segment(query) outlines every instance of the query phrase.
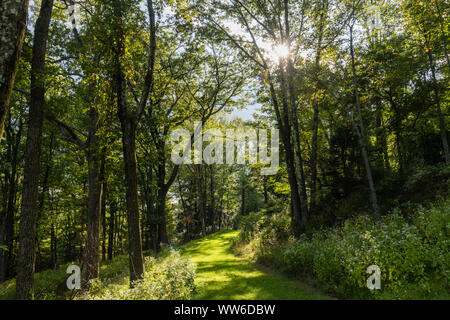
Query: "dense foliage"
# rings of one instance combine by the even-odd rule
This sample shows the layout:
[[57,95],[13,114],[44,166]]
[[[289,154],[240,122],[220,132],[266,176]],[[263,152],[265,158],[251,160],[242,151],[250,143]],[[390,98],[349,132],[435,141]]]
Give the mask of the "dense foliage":
[[[285,240],[286,228],[280,227],[284,224],[283,217],[275,216],[270,217],[277,223],[266,224],[264,215],[252,223],[253,229],[248,231],[248,225],[244,224],[241,234],[241,241],[245,241],[249,232],[254,233],[249,245],[255,250],[255,257],[266,264],[275,266],[297,276],[309,276],[324,289],[342,298],[388,298],[392,299],[431,298],[446,298],[450,287],[449,268],[450,201],[440,201],[430,208],[418,208],[406,218],[397,210],[383,219],[383,223],[379,225],[368,216],[361,216],[345,221],[342,226],[315,232],[310,236],[304,235],[297,239]],[[366,282],[368,277],[367,268],[371,265],[378,265],[381,270],[382,290],[367,290]]]

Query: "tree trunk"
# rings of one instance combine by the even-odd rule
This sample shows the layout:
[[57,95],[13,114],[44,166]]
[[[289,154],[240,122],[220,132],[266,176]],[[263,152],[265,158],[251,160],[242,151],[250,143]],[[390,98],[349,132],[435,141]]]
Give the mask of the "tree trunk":
[[48,193],[49,185],[48,187],[48,182],[50,175],[52,165],[51,164],[53,158],[54,144],[54,133],[52,132],[50,136],[49,150],[49,154],[48,158],[46,162],[46,166],[42,183],[42,193],[40,194],[39,203],[39,209],[38,213],[37,222],[39,225],[39,221],[44,209],[45,201],[45,197]]
[[440,24],[441,38],[442,36],[444,54],[445,54],[447,62],[447,66],[450,70],[450,60],[447,47],[447,38],[444,26],[444,21],[439,5],[438,0],[434,0],[435,2],[436,9],[438,14],[438,17]]
[[112,5],[116,21],[115,25],[114,54],[115,72],[114,77],[117,102],[117,114],[121,124],[122,134],[122,140],[125,172],[126,198],[128,225],[128,238],[130,265],[130,285],[133,286],[133,282],[142,278],[144,272],[141,235],[139,216],[137,179],[136,146],[136,128],[140,118],[143,114],[146,107],[150,91],[153,86],[153,76],[155,60],[156,44],[156,35],[155,14],[152,0],[147,0],[150,24],[150,47],[147,73],[145,77],[144,86],[137,112],[130,112],[127,102],[126,81],[121,62],[122,57],[125,53],[125,34],[122,25],[123,2],[115,1]]
[[198,203],[199,214],[201,222],[201,228],[202,236],[204,237],[206,236],[205,211],[205,201],[203,189],[202,187],[203,183],[203,173],[202,164],[194,164],[195,171],[196,187],[197,191]]
[[402,117],[400,113],[400,109],[395,102],[392,96],[392,95],[389,94],[388,99],[390,103],[391,108],[394,112],[394,124],[393,122],[394,128],[395,142],[396,146],[399,166],[398,171],[399,174],[402,174],[404,171],[404,162],[402,148],[402,143],[401,145],[402,138],[401,133]]
[[[0,283],[8,279],[10,275],[9,270],[13,250],[14,228],[14,219],[16,204],[17,169],[18,151],[22,135],[22,122],[20,122],[18,132],[16,133],[14,145],[10,148],[8,148],[8,153],[7,157],[11,165],[11,172],[4,178],[9,178],[9,187],[7,204],[6,209],[6,214],[4,218],[3,224],[1,224],[0,236],[0,242],[7,247],[8,251],[0,250]],[[12,144],[12,135],[7,134],[8,138]]]
[[[281,78],[282,80],[282,92],[288,88],[290,108],[287,106],[287,102],[283,102],[285,113],[289,108],[290,110],[290,115],[293,127],[293,140],[294,144],[293,149],[293,156],[295,160],[295,165],[297,169],[297,173],[296,177],[297,181],[300,203],[300,216],[294,214],[294,216],[297,221],[296,233],[300,232],[299,228],[303,228],[307,222],[308,210],[306,188],[300,139],[299,123],[297,113],[297,97],[295,87],[295,68],[290,54],[286,59],[286,80],[284,77],[284,71],[281,66],[282,72]],[[287,42],[289,51],[291,51],[290,29],[288,0],[284,0],[285,37],[285,41]],[[289,114],[286,118],[286,126],[289,126]],[[282,93],[283,99],[286,99],[286,93]],[[287,79],[287,85],[284,83]]]
[[43,114],[45,94],[45,58],[47,43],[49,26],[53,7],[53,0],[44,0],[41,5],[39,16],[36,22],[32,57],[31,76],[31,92],[25,160],[23,188],[19,236],[18,269],[18,273],[16,283],[16,298],[20,300],[29,299],[33,299],[35,257],[36,216],[40,167],[41,140],[42,136]]
[[51,264],[52,268],[56,270],[57,262],[57,255],[56,251],[57,249],[56,238],[55,227],[53,223],[51,224],[50,241],[50,248],[51,254],[50,252],[51,258]]
[[[313,100],[313,113],[314,111],[313,120],[313,131],[311,147],[311,187],[310,194],[311,192],[310,201],[310,214],[314,213],[316,202],[316,198],[317,170],[317,150],[318,138],[319,116],[319,106],[318,97],[316,96]],[[320,14],[319,28],[318,32],[319,32],[316,52],[315,63],[315,79],[317,86],[316,88],[318,91],[320,64],[322,49],[323,28],[323,24],[325,4],[322,2],[322,10]]]
[[299,190],[300,204],[300,214],[301,212],[300,221],[300,225],[303,226],[306,224],[308,215],[308,210],[304,170],[303,167],[303,161],[300,140],[299,127],[299,123],[296,109],[297,103],[296,104],[297,98],[295,93],[294,80],[295,82],[294,76],[295,70],[291,58],[288,58],[287,69],[286,71],[287,75],[288,89],[289,91],[290,109],[292,119],[293,129],[294,152],[295,163],[297,170],[297,181]]
[[101,208],[102,230],[102,261],[106,260],[106,244],[107,238],[106,211],[107,189],[107,180],[105,176],[105,157],[103,156],[101,164],[101,168],[100,173],[101,171],[101,177],[100,178],[102,182],[102,187]]
[[158,232],[157,213],[152,202],[151,206],[149,202],[147,204],[147,220],[149,221],[150,237],[150,241],[151,247],[154,252],[158,252],[159,251]]
[[[441,104],[440,100],[439,89],[436,77],[436,72],[432,54],[431,50],[428,50],[428,54],[429,62],[432,73],[433,84],[433,88],[435,95],[436,104],[438,115],[440,131],[441,138],[443,146],[444,153],[446,164],[450,164],[450,153],[449,146],[447,138],[446,128],[444,119],[441,108]],[[429,47],[429,45],[426,46]]]
[[154,194],[151,189],[149,185],[153,176],[150,168],[150,173],[147,173],[147,177],[149,177],[146,183],[147,185],[143,186],[145,194],[146,208],[147,221],[148,227],[147,225],[149,236],[149,247],[155,252],[159,252],[158,241],[158,234],[157,211],[155,207]]
[[98,278],[99,272],[99,256],[100,234],[101,199],[100,159],[97,132],[98,118],[98,114],[93,106],[90,110],[90,132],[89,145],[86,151],[86,155],[88,164],[88,182],[89,186],[88,207],[88,213],[87,234],[84,252],[84,272],[83,287],[87,289],[91,280]]
[[114,201],[110,201],[110,214],[108,230],[108,250],[107,248],[108,254],[108,260],[112,260],[113,256],[114,248],[114,242],[115,220],[116,206]]
[[143,262],[142,245],[139,218],[138,193],[137,186],[136,156],[135,131],[135,127],[129,118],[121,122],[122,124],[122,137],[125,171],[126,197],[129,245],[130,269],[130,280],[131,284],[136,280],[141,279],[144,271]]
[[[365,167],[369,186],[373,209],[378,223],[381,223],[381,218],[377,201],[377,198],[373,180],[372,173],[368,157],[366,146],[366,140],[363,120],[359,95],[359,89],[357,81],[355,64],[355,60],[353,44],[353,24],[350,28],[350,50],[351,56],[354,90],[358,112],[359,120],[359,130],[354,126],[359,136],[360,144]],[[352,117],[352,121],[354,124],[353,117]]]
[[264,203],[267,204],[268,202],[268,195],[267,184],[267,180],[268,180],[266,176],[264,176],[263,179],[263,187]]
[[318,138],[319,116],[319,110],[317,102],[314,102],[313,131],[312,141],[311,154],[311,188],[310,193],[311,191],[310,202],[310,214],[314,214],[316,203],[316,197],[317,171],[317,144]]
[[[129,115],[126,101],[125,82],[125,78],[120,63],[120,59],[117,55],[116,68],[117,66],[116,77],[116,89],[118,109],[118,116],[121,122],[122,134],[122,141],[125,172],[126,200],[128,227],[129,262],[130,264],[130,285],[133,286],[133,282],[141,278],[144,270],[143,263],[142,247],[139,217],[138,195],[137,184],[136,146],[135,135],[136,126],[134,118]],[[122,48],[116,49],[120,52]]]
[[404,163],[401,145],[401,131],[400,126],[401,120],[399,119],[395,119],[395,128],[394,130],[395,134],[395,138],[398,156],[399,167],[398,170],[399,174],[403,174],[404,169],[403,167],[403,163]]
[[212,164],[210,167],[211,174],[210,187],[211,207],[211,220],[212,232],[215,233],[216,231],[215,218],[216,214],[215,205],[215,191],[214,172],[214,168]]
[[382,107],[379,100],[377,98],[376,105],[376,120],[375,118],[377,132],[376,133],[376,137],[377,149],[379,160],[380,165],[387,170],[390,170],[390,166],[389,161],[387,143],[386,131],[383,126],[383,122]]
[[27,15],[29,0],[3,0],[0,4],[0,46],[1,50],[0,59],[0,142],[2,139],[4,128],[4,122],[8,113],[10,96],[12,91],[21,51],[26,27]]
[[244,216],[246,212],[245,207],[246,209],[246,188],[247,187],[243,186],[241,192],[241,210],[240,215],[243,216]]
[[[158,240],[157,249],[160,250],[159,243],[168,244],[167,226],[166,209],[166,198],[168,190],[165,184],[165,172],[166,168],[165,163],[165,157],[163,156],[159,158],[160,163],[158,167],[157,194],[157,207],[158,229]],[[162,151],[164,153],[164,147]]]
[[[283,141],[285,146],[286,158],[286,163],[288,171],[288,178],[291,189],[291,194],[293,214],[293,226],[295,235],[299,235],[302,227],[302,220],[304,216],[304,206],[302,202],[301,171],[300,173],[301,165],[298,154],[293,154],[299,149],[298,140],[294,138],[294,147],[291,142],[292,134],[291,127],[293,116],[292,108],[289,108],[287,93],[287,85],[284,70],[281,70],[280,81],[281,79],[281,98],[283,109],[283,124],[285,129]],[[279,69],[283,69],[282,65]],[[297,172],[295,171],[297,166]]]
[[[286,164],[288,175],[288,182],[290,186],[290,191],[291,201],[293,209],[293,214],[296,218],[301,216],[300,202],[299,191],[296,177],[294,164],[292,147],[291,140],[290,125],[288,119],[288,111],[285,105],[283,111],[284,117],[282,118],[279,108],[278,101],[273,84],[269,76],[269,84],[271,97],[277,120],[280,130],[284,147],[286,160]],[[300,227],[298,223],[298,219],[292,219],[292,227],[295,233],[298,235]]]

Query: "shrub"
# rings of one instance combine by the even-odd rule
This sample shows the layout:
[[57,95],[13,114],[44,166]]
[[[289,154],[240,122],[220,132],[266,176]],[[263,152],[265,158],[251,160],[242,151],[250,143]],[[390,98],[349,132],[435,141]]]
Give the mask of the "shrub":
[[[420,208],[409,223],[400,215],[398,210],[385,217],[381,225],[376,224],[371,218],[363,216],[348,220],[340,227],[314,233],[311,237],[302,236],[298,239],[279,243],[266,240],[274,238],[268,227],[263,228],[255,238],[253,246],[260,261],[270,263],[278,268],[282,267],[290,273],[311,275],[324,289],[340,297],[351,298],[399,298],[434,297],[449,290],[449,260],[450,201],[446,200],[429,209]],[[378,265],[381,270],[382,290],[368,290],[366,286],[368,275],[366,271],[369,265]],[[277,229],[276,225],[271,229]]]
[[286,241],[290,236],[290,222],[289,215],[284,211],[277,213],[273,213],[265,209],[257,212],[252,212],[241,218],[240,225],[240,235],[239,237],[241,241],[248,241],[253,238],[259,236],[267,245],[271,245],[281,241]]
[[125,287],[116,287],[112,286],[100,289],[96,286],[95,292],[91,293],[91,299],[122,300],[178,300],[191,298],[195,287],[194,284],[196,265],[189,260],[181,257],[178,251],[172,250],[165,256],[159,258],[149,257],[145,258],[145,271],[143,279],[135,282],[133,288],[129,289]]
[[256,229],[257,224],[260,220],[264,218],[263,213],[262,211],[258,212],[251,212],[247,215],[242,217],[240,221],[240,229],[241,231],[239,236],[241,240],[246,241],[250,240],[257,231],[257,227]]
[[448,197],[448,192],[450,189],[450,166],[444,163],[433,166],[429,166],[425,167],[408,177],[408,179],[404,185],[403,195],[400,200],[401,202],[410,201],[417,203],[422,203],[435,200],[439,197]]
[[[271,262],[273,264],[280,259],[280,266],[283,264],[281,256],[280,245],[288,241],[291,236],[290,218],[285,211],[277,214],[271,214],[264,210],[249,214],[241,219],[241,231],[237,240],[233,245],[235,247],[241,242],[250,242],[250,249],[255,253],[254,257],[261,262],[266,260]],[[249,240],[254,239],[254,241]]]
[[285,262],[287,271],[292,272],[298,272],[304,274],[312,272],[312,267],[314,263],[314,246],[313,242],[309,241],[306,237],[302,236],[299,240],[294,240],[289,246],[285,246],[283,249],[282,255]]
[[437,276],[441,278],[445,281],[447,287],[450,287],[450,259],[449,255],[450,249],[450,200],[439,202],[437,205],[429,209],[420,208],[413,221],[414,225],[418,228],[424,240],[424,243],[431,252],[431,263],[433,268],[442,271]]

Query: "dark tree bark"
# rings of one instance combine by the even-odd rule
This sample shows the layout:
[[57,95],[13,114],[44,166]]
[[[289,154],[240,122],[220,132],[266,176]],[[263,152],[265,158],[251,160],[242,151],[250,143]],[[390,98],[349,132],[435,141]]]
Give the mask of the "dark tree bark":
[[246,209],[246,190],[245,186],[243,186],[241,192],[241,198],[240,215],[243,216],[244,216],[246,212],[245,207]]
[[264,176],[263,179],[263,187],[264,203],[267,204],[268,202],[268,195],[267,184],[267,180],[268,180],[266,176]]
[[[310,214],[314,214],[316,203],[316,199],[317,171],[317,154],[319,118],[319,102],[316,96],[313,101],[313,107],[314,111],[313,120],[313,131],[311,147],[311,181],[310,190],[311,194],[310,199],[310,208],[309,210]],[[317,84],[317,90],[318,88],[318,84],[320,68],[320,65],[322,50],[323,30],[324,26],[324,11],[327,4],[322,1],[321,6],[322,10],[320,14],[319,26],[318,31],[318,36],[315,61],[315,80]]]
[[298,218],[292,219],[292,226],[296,234],[298,235],[300,228],[299,222],[301,215],[301,202],[299,193],[299,189],[296,177],[293,155],[291,140],[290,125],[288,119],[288,110],[284,109],[284,122],[281,116],[278,103],[278,99],[272,82],[269,83],[272,102],[276,115],[278,125],[279,125],[285,152],[286,163],[288,175],[288,182],[290,186],[290,190],[291,202],[293,210],[293,216]]
[[387,138],[385,129],[383,126],[383,118],[380,104],[378,102],[377,104],[377,113],[376,117],[377,135],[377,141],[379,153],[380,161],[381,164],[385,169],[390,170],[390,166],[388,153]]
[[[166,154],[165,140],[161,137],[166,137],[168,133],[168,127],[164,126],[161,132],[156,127],[152,128],[152,134],[154,141],[156,141],[155,145],[158,159],[154,170],[156,174],[156,182],[157,186],[156,191],[156,207],[147,203],[147,208],[151,210],[148,213],[148,218],[152,235],[152,245],[155,252],[160,252],[160,243],[168,244],[169,240],[167,232],[167,221],[166,202],[168,191],[178,175],[179,165],[174,165],[167,181],[166,180],[167,159]],[[156,213],[156,217],[154,214],[153,207],[155,207]],[[147,191],[148,195],[151,192]]]
[[51,264],[52,268],[56,269],[57,265],[57,244],[55,227],[53,223],[52,222],[51,229],[50,237],[51,243],[50,243],[51,245],[50,249],[51,251]]
[[212,228],[212,232],[215,233],[216,231],[216,225],[215,221],[216,217],[215,198],[215,190],[214,171],[214,166],[212,165],[210,165],[210,171],[211,175],[210,184],[211,212],[211,216],[210,223]]
[[[299,149],[299,142],[296,138],[294,141],[295,146],[291,144],[292,135],[292,128],[294,131],[294,136],[296,136],[295,127],[291,128],[292,123],[295,110],[293,111],[288,104],[286,76],[285,72],[282,70],[280,77],[281,87],[281,99],[283,110],[283,119],[284,133],[282,132],[283,139],[285,150],[286,163],[288,171],[288,179],[291,190],[291,197],[293,214],[292,215],[294,234],[299,235],[301,231],[302,222],[306,217],[304,209],[305,207],[302,201],[302,190],[301,167],[302,167],[299,155],[294,152]],[[281,70],[284,66],[280,66]]]
[[23,42],[26,25],[29,0],[3,0],[0,4],[0,64],[0,141],[2,140],[4,128],[4,122],[8,113],[10,96],[13,88],[16,73]]
[[[427,50],[429,61],[430,68],[432,72],[433,89],[435,96],[435,101],[438,114],[439,125],[441,138],[443,147],[444,154],[446,163],[449,164],[450,162],[450,153],[445,124],[444,117],[442,113],[440,96],[439,93],[439,87],[437,81],[436,75],[436,71],[433,56],[431,50]],[[428,49],[431,46],[427,44]]]
[[107,248],[108,254],[108,260],[112,260],[114,252],[114,240],[115,228],[116,210],[116,206],[115,201],[111,201],[110,204],[110,214],[108,230],[108,250]]
[[107,191],[107,187],[108,187],[105,170],[105,157],[104,155],[102,156],[100,174],[100,179],[102,183],[102,189],[101,206],[101,210],[102,232],[102,260],[106,260],[106,246],[107,236],[106,213]]
[[52,164],[53,155],[54,149],[54,133],[52,132],[50,136],[49,149],[49,153],[45,168],[44,175],[42,183],[42,193],[40,194],[39,201],[39,208],[37,220],[39,224],[39,220],[43,212],[44,208],[46,195],[48,195],[48,191],[49,187],[48,182],[50,175]]
[[[158,238],[157,249],[159,252],[159,243],[168,244],[168,238],[166,224],[167,224],[166,213],[166,198],[168,190],[165,183],[165,175],[166,170],[165,159],[164,155],[161,155],[160,160],[159,158],[160,163],[157,170],[158,174],[157,181],[157,207],[156,205],[157,210],[158,228],[157,227],[158,234]],[[164,150],[160,151],[164,153]]]
[[217,221],[218,219],[218,231],[222,230],[221,229],[222,224],[223,210],[223,194],[220,198],[220,205],[219,207]]
[[[52,132],[50,136],[49,148],[49,152],[48,157],[45,162],[46,163],[44,172],[44,176],[41,184],[42,186],[42,192],[39,194],[37,218],[36,221],[37,227],[39,227],[41,218],[44,211],[44,207],[46,198],[48,196],[49,186],[48,180],[49,180],[52,164],[54,141],[54,133]],[[56,249],[56,239],[53,238],[53,229],[51,231],[51,264],[53,268],[56,268],[56,250],[54,253],[53,249],[57,250]],[[36,265],[38,265],[42,259],[40,252],[39,229],[37,229],[36,236],[37,255],[36,258]],[[52,229],[54,227],[52,222]],[[54,245],[53,240],[55,240],[55,244]],[[53,198],[52,203],[53,205]]]
[[152,167],[148,165],[146,172],[141,174],[144,176],[142,187],[144,192],[146,215],[147,228],[148,246],[150,248],[155,252],[159,252],[158,239],[158,235],[157,212],[156,207],[155,194],[152,189],[151,181],[154,179]]
[[98,113],[96,109],[92,107],[90,111],[90,122],[89,145],[85,150],[88,163],[88,184],[89,190],[88,195],[88,215],[87,234],[84,252],[84,272],[83,287],[87,289],[90,280],[98,278],[99,272],[99,256],[100,234],[101,197],[102,196],[100,171],[101,163],[100,165],[99,143],[97,135],[98,119]]
[[142,245],[139,216],[136,162],[136,156],[135,152],[136,148],[135,141],[135,127],[134,123],[121,117],[123,149],[125,172],[126,197],[128,228],[130,264],[130,283],[141,278],[144,272],[143,265]]
[[[293,128],[293,140],[294,144],[293,149],[294,153],[293,155],[295,162],[295,166],[297,170],[296,176],[298,187],[300,203],[300,216],[294,214],[296,227],[294,228],[297,235],[306,224],[308,217],[308,209],[306,189],[305,178],[304,172],[299,130],[299,123],[297,113],[297,97],[295,87],[295,68],[290,54],[286,59],[286,71],[282,66],[282,91],[287,87],[288,91],[290,108],[289,106],[288,108],[290,112],[291,121]],[[291,50],[290,27],[289,17],[288,0],[284,0],[284,6],[285,34],[284,36],[290,52]],[[286,94],[282,94],[284,100],[286,98]],[[284,72],[287,75],[285,80]],[[283,105],[288,104],[283,102]],[[287,79],[287,84],[283,82],[286,82]]]
[[15,142],[12,141],[13,135],[10,131],[11,128],[7,129],[7,140],[9,140],[12,146],[8,148],[7,154],[7,158],[11,165],[11,171],[4,177],[7,179],[8,185],[7,205],[5,206],[6,214],[0,226],[1,227],[0,234],[0,243],[7,247],[8,251],[0,250],[0,283],[8,279],[10,275],[9,269],[13,250],[14,228],[14,220],[16,204],[17,173],[18,159],[18,151],[22,135],[22,128],[23,124],[21,120],[17,133],[15,135]]
[[45,87],[45,59],[49,27],[53,6],[53,0],[44,0],[41,5],[39,16],[37,20],[35,28],[32,58],[31,83],[31,95],[29,113],[24,174],[22,202],[20,220],[18,263],[18,273],[16,283],[16,298],[20,300],[29,299],[33,299],[35,257],[36,216],[38,195],[40,164],[41,142],[42,134]]
[[206,227],[205,218],[206,212],[205,208],[206,204],[205,198],[205,194],[203,190],[204,183],[203,172],[203,165],[201,164],[194,164],[195,172],[196,190],[197,188],[198,205],[199,215],[201,223],[201,228],[202,236],[205,237],[206,235]]
[[297,110],[297,97],[295,93],[294,84],[294,76],[295,70],[294,70],[292,61],[289,57],[288,62],[288,68],[287,73],[288,83],[290,102],[290,110],[292,115],[293,131],[294,148],[295,152],[294,156],[297,170],[297,181],[299,190],[300,202],[301,222],[301,226],[305,225],[308,219],[307,200],[305,178],[303,160],[301,146],[300,142],[299,127],[299,123],[296,108]]
[[402,148],[401,128],[402,118],[401,120],[400,112],[393,101],[391,101],[391,107],[392,105],[394,112],[395,110],[394,123],[394,130],[396,145],[398,157],[399,166],[398,171],[402,175],[404,170],[403,171],[404,164]]

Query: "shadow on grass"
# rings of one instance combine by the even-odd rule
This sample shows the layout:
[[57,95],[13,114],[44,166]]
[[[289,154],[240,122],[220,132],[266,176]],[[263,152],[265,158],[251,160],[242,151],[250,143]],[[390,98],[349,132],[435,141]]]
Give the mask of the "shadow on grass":
[[329,297],[320,294],[297,281],[290,280],[283,276],[274,272],[269,272],[268,270],[236,256],[232,253],[231,246],[232,240],[238,235],[238,231],[222,231],[202,239],[195,240],[182,248],[183,255],[188,256],[197,264],[197,290],[195,299],[224,300],[244,299],[253,300],[261,299],[286,300],[315,299],[328,299]]

